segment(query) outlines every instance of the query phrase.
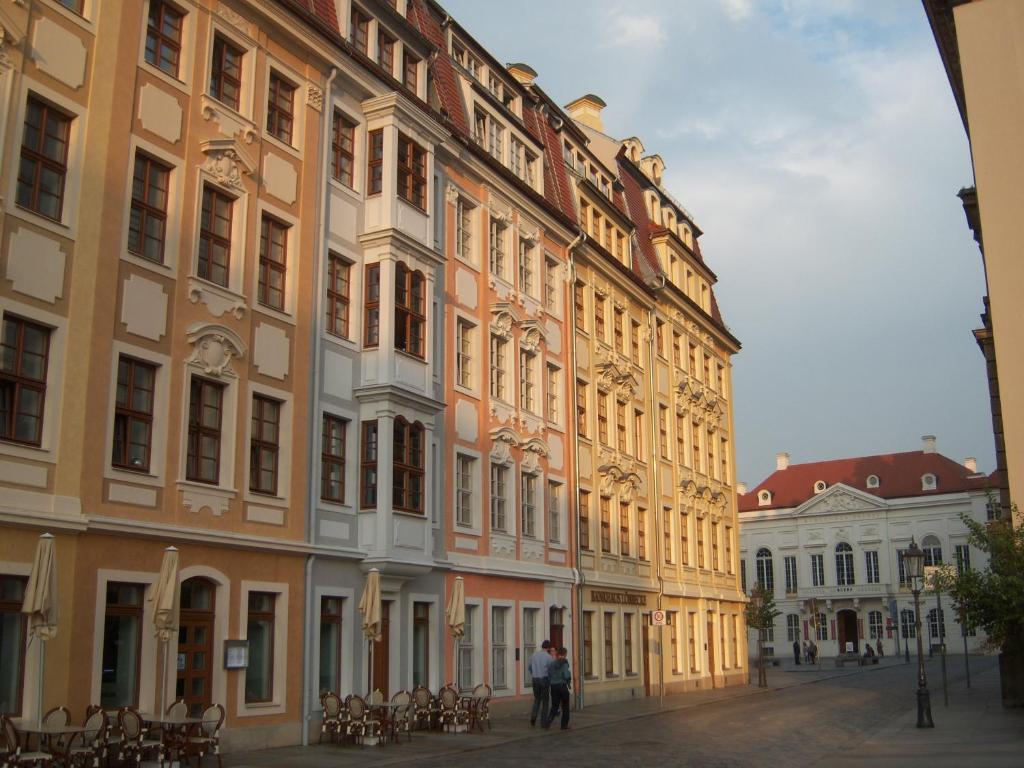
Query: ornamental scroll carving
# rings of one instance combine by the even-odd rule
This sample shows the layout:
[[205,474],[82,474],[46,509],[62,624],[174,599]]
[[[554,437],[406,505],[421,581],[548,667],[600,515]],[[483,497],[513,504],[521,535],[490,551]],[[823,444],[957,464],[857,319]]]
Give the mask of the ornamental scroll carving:
[[198,323],[188,327],[187,338],[193,349],[187,362],[201,368],[204,374],[219,378],[237,376],[231,365],[232,361],[244,359],[246,352],[246,346],[239,336],[229,328],[214,324]]
[[243,150],[235,139],[215,139],[203,142],[200,147],[207,157],[202,166],[202,170],[211,175],[217,183],[227,186],[244,189],[243,176],[251,175],[256,167],[255,163]]
[[603,496],[617,495],[620,501],[624,503],[631,503],[638,495],[642,495],[644,487],[643,479],[633,468],[616,465],[603,465],[597,469],[601,477],[600,484],[600,491]]
[[306,93],[306,104],[318,111],[322,111],[324,100],[324,92],[317,86],[311,83],[308,83]]
[[539,462],[540,458],[548,456],[549,450],[546,444],[541,440],[537,438],[533,438],[520,445],[524,451],[522,462],[522,471],[528,474],[537,474],[540,470]]
[[528,320],[521,323],[522,332],[519,343],[521,349],[531,354],[539,351],[540,345],[545,338],[545,332],[540,323],[536,320]]
[[489,326],[491,333],[507,341],[511,339],[513,326],[517,324],[518,320],[513,310],[512,305],[508,302],[499,302],[491,305],[491,312],[492,318]]
[[519,446],[519,440],[514,431],[507,427],[501,427],[491,431],[491,439],[492,445],[490,455],[491,463],[503,465],[507,466],[513,464],[513,459],[511,449]]

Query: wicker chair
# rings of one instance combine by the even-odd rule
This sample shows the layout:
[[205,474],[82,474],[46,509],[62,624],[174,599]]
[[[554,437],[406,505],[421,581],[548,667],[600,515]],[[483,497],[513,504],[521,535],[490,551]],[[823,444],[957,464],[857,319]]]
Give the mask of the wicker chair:
[[138,712],[130,708],[125,707],[118,711],[118,717],[122,738],[119,747],[119,753],[118,758],[122,763],[126,761],[140,767],[144,757],[155,754],[159,764],[162,768],[164,761],[164,746],[162,740],[149,738],[143,726],[142,720]]
[[51,765],[55,757],[49,753],[38,751],[27,751],[22,749],[20,736],[12,720],[6,716],[1,716],[0,721],[7,746],[7,752],[4,756],[4,766],[11,768],[25,766]]
[[[70,745],[65,754],[65,762],[67,766],[83,766],[83,768],[98,766],[106,756],[106,733],[108,726],[108,718],[102,708],[95,709],[91,707],[84,724],[84,731],[71,740]],[[79,743],[75,744],[76,739]]]
[[222,764],[222,759],[219,750],[219,735],[225,719],[225,711],[223,706],[219,704],[212,704],[204,709],[202,715],[199,734],[187,737],[187,743],[186,755],[197,755],[197,764],[202,764],[202,760],[208,753],[216,756],[219,768]]
[[353,694],[348,701],[349,718],[346,733],[354,739],[358,740],[362,746],[365,746],[365,736],[380,736],[380,722],[371,717],[367,703],[362,697]]
[[425,726],[428,729],[432,727],[436,721],[436,717],[438,710],[437,704],[433,695],[425,686],[418,686],[413,691],[413,709],[412,716],[416,728],[419,729]]
[[322,743],[323,736],[327,734],[330,741],[334,741],[338,735],[345,731],[346,721],[343,704],[340,698],[332,692],[327,692],[321,698],[321,704],[323,713],[319,739]]
[[[71,722],[71,718],[70,711],[65,706],[58,706],[49,710],[43,715],[42,722],[46,726],[68,726]],[[44,737],[44,741],[47,750],[56,753],[61,753],[65,752],[69,742],[64,735],[49,735]]]
[[411,741],[414,720],[413,715],[414,708],[412,696],[409,692],[402,690],[392,696],[391,703],[394,707],[392,708],[389,726],[390,735],[393,740],[397,741],[401,733],[406,733],[409,741]]
[[474,689],[472,694],[471,727],[474,725],[479,726],[482,731],[485,723],[488,729],[491,729],[489,707],[492,694],[492,690],[490,686],[486,684],[479,684]]
[[465,725],[468,721],[468,713],[462,705],[458,694],[454,687],[449,685],[442,688],[439,693],[439,707],[438,718],[442,728],[448,727],[453,731],[460,725]]

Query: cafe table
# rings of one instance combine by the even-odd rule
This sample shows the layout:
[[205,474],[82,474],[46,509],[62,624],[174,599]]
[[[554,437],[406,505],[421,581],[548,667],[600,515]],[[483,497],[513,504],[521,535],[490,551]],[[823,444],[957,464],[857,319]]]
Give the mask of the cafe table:
[[36,738],[37,750],[43,751],[44,743],[49,746],[52,740],[56,738],[60,742],[71,739],[87,730],[84,725],[48,723],[24,718],[14,718],[12,721],[19,733],[25,734],[26,740],[33,734]]

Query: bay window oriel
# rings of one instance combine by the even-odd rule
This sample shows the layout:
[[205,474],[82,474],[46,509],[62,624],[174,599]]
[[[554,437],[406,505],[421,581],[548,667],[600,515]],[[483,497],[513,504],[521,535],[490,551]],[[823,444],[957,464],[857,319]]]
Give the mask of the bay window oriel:
[[421,514],[424,510],[423,496],[424,482],[424,429],[422,424],[409,422],[402,417],[397,417],[394,422],[393,435],[393,502],[394,509]]
[[424,337],[426,321],[425,298],[425,280],[422,272],[410,270],[404,263],[398,263],[396,270],[395,295],[395,324],[394,341],[395,349],[422,358],[424,357]]

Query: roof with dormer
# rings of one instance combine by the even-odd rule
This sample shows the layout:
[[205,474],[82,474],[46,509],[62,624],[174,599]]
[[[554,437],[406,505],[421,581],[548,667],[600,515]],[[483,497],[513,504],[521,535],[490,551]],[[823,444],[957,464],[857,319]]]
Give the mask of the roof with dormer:
[[[990,476],[972,471],[962,464],[935,452],[913,451],[790,465],[786,468],[776,470],[756,487],[739,497],[739,509],[740,513],[771,509],[782,509],[798,507],[821,492],[815,490],[815,484],[821,482],[828,488],[840,483],[884,499],[917,497],[986,489],[992,485]],[[922,481],[923,476],[928,474],[935,476],[935,489],[925,490]],[[770,502],[761,506],[759,502],[759,493],[764,490],[770,491]],[[867,485],[870,476],[878,477],[877,487]]]

